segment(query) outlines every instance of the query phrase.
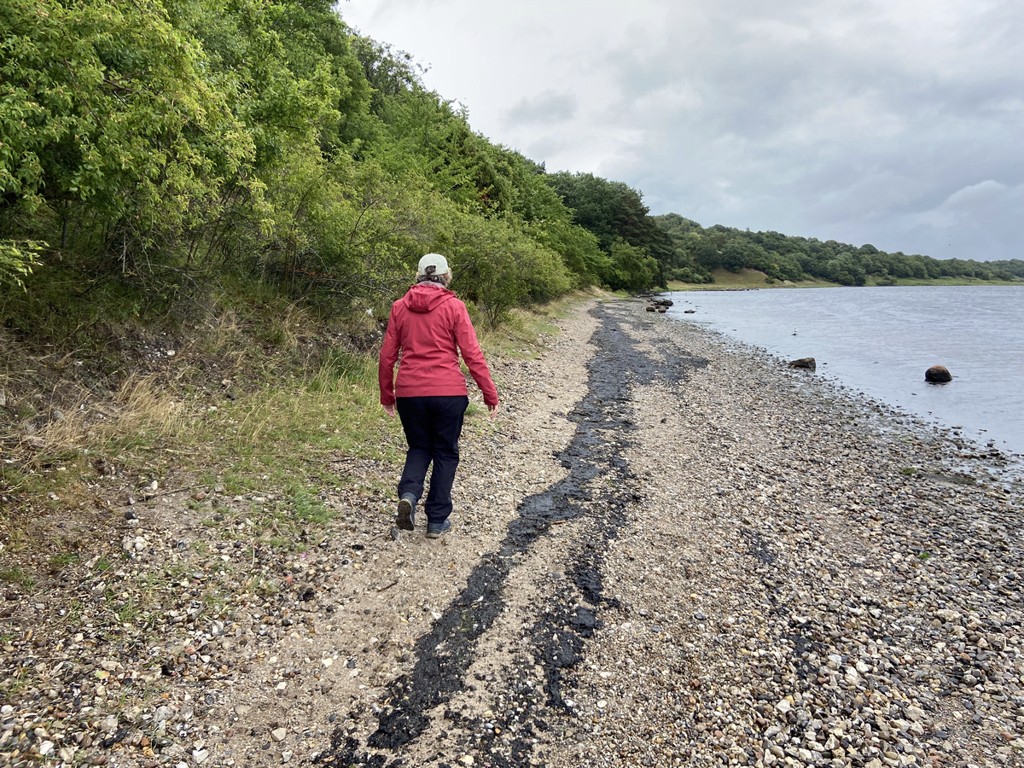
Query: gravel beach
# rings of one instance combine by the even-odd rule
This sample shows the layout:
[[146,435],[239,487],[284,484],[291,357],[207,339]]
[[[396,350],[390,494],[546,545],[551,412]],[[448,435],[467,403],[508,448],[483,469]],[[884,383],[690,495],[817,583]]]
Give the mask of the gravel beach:
[[116,565],[96,576],[95,562],[82,564],[82,577],[30,594],[9,586],[0,607],[0,762],[13,766],[556,766],[1024,766],[1024,660],[1021,487],[1002,475],[1009,458],[833,386],[812,374],[669,317],[646,312],[643,301],[588,301],[568,313],[538,359],[490,359],[504,406],[494,424],[478,409],[466,422],[451,534],[435,541],[393,528],[394,500],[375,488],[401,469],[388,463],[340,457],[325,470],[321,499],[341,515],[325,527],[309,525],[299,553],[265,547],[248,513],[275,500],[273,494],[227,497],[217,487],[167,492],[123,510],[107,556]]

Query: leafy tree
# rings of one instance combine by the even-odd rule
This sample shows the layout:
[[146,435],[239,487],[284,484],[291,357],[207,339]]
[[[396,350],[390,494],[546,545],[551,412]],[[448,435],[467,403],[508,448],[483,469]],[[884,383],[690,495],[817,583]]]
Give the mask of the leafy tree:
[[460,212],[456,216],[446,242],[440,242],[441,250],[449,253],[453,274],[453,287],[481,311],[491,325],[498,325],[512,307],[549,300],[566,292],[572,285],[570,274],[556,254],[538,244],[509,222],[486,220]]
[[242,273],[268,289],[332,312],[387,301],[403,288],[419,255],[428,249],[450,253],[460,290],[488,320],[498,323],[511,307],[545,300],[573,288],[599,283],[636,292],[663,285],[668,278],[708,282],[714,269],[758,268],[775,280],[797,280],[810,275],[851,284],[908,277],[1024,278],[1024,262],[942,261],[842,243],[699,224],[676,213],[652,218],[639,190],[592,174],[548,173],[542,165],[473,131],[463,108],[424,87],[411,56],[352,32],[329,0],[95,0],[65,3],[6,0],[0,6],[0,273],[6,318],[25,328],[51,311],[51,298],[69,284],[84,303],[91,292],[135,296],[124,311],[139,311],[179,292]]
[[602,248],[608,251],[615,240],[620,239],[644,249],[661,239],[655,223],[648,214],[650,210],[643,204],[641,194],[624,183],[609,181],[588,173],[571,174],[563,172],[549,175],[549,182],[573,213],[574,221],[596,235]]
[[[205,78],[206,61],[200,48],[171,25],[163,5],[153,0],[63,5],[14,0],[0,10],[0,23],[6,30],[0,67],[0,188],[7,207],[2,226],[17,238],[19,227],[46,234],[52,219],[60,226],[59,242],[66,247],[71,240],[107,251],[121,269],[136,269],[143,254],[164,249],[184,230],[218,207],[228,178],[242,184],[240,172],[252,155],[253,144],[231,113],[228,98]],[[18,214],[33,216],[30,226]]]
[[618,239],[612,243],[610,251],[610,269],[605,278],[605,282],[613,289],[638,293],[658,284],[661,270],[657,261],[646,253],[644,249],[631,245],[624,240]]
[[[991,279],[1000,267],[995,264],[968,260],[939,260],[919,255],[908,256],[900,252],[887,253],[870,244],[855,246],[831,240],[826,241],[786,235],[776,232],[753,232],[717,225],[705,228],[674,213],[654,219],[672,240],[676,262],[672,276],[698,283],[708,278],[710,271],[722,268],[734,270],[745,268],[761,270],[770,278],[783,281],[797,281],[810,277],[833,281],[846,285],[863,285],[870,279],[879,284],[891,284],[898,278],[933,279],[948,277]],[[1001,269],[1012,278],[1022,277],[1019,260]]]
[[561,260],[574,277],[574,287],[583,287],[595,284],[601,281],[603,276],[608,274],[611,267],[610,257],[602,251],[598,245],[597,238],[590,232],[563,219],[545,219],[527,223],[527,231],[534,240],[560,256]]
[[24,287],[24,279],[39,263],[39,252],[44,244],[29,241],[25,242],[7,241],[0,241],[0,289],[11,284]]
[[[595,235],[602,250],[611,257],[613,264],[621,259],[615,253],[616,243],[626,244],[643,252],[645,256],[653,257],[654,275],[647,284],[635,290],[645,290],[665,283],[663,266],[674,254],[671,238],[656,225],[640,193],[621,182],[612,182],[588,173],[571,174],[563,172],[550,175],[546,178],[573,214],[573,221]],[[616,284],[618,280],[614,279],[608,284]]]

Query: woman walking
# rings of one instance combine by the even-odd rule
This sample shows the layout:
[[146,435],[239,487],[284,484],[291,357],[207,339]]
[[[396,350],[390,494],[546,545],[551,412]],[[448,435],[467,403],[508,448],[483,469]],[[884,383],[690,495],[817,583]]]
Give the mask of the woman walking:
[[[396,523],[399,529],[414,530],[415,509],[422,496],[428,467],[432,464],[429,490],[423,507],[427,517],[427,538],[437,538],[449,530],[452,509],[451,492],[459,460],[458,443],[468,402],[467,384],[459,363],[460,353],[483,396],[492,418],[496,415],[499,399],[465,305],[448,287],[452,274],[444,256],[432,253],[420,258],[415,285],[392,306],[380,355],[378,372],[381,404],[390,416],[399,415],[408,446],[405,464],[398,486],[399,499]],[[398,362],[397,378],[393,371]]]

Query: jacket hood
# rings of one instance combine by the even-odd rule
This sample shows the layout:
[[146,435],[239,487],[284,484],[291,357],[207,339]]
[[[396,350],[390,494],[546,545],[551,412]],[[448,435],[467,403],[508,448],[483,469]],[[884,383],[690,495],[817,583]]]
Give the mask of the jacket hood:
[[432,285],[418,284],[411,287],[404,297],[404,301],[411,311],[419,313],[427,313],[451,299],[457,297],[455,293],[445,288]]

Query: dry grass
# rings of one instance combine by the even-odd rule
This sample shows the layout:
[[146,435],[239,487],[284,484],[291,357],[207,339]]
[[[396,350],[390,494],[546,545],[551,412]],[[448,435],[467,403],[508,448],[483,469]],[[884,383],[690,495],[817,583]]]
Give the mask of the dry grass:
[[[339,456],[388,463],[400,461],[401,436],[398,422],[387,418],[378,403],[375,348],[380,335],[379,317],[364,310],[347,319],[344,328],[332,329],[304,309],[281,302],[264,302],[260,306],[224,307],[198,320],[187,336],[173,340],[176,356],[152,356],[172,343],[168,334],[124,335],[137,346],[117,345],[124,359],[113,358],[112,372],[138,366],[115,391],[106,390],[73,362],[44,370],[25,355],[0,369],[0,389],[6,388],[8,401],[0,416],[0,504],[0,542],[24,541],[26,552],[46,519],[62,520],[111,507],[153,479],[174,476],[177,483],[219,483],[235,490],[275,488],[298,504],[323,484],[325,468]],[[516,311],[507,326],[481,332],[481,342],[488,356],[531,356],[569,306],[593,294],[578,294],[546,307]]]
[[160,383],[155,375],[133,374],[122,386],[111,403],[97,402],[91,393],[83,392],[78,398],[53,411],[52,418],[38,432],[22,439],[22,443],[40,452],[41,456],[70,456],[90,449],[103,451],[104,446],[112,444],[127,444],[176,437],[187,423],[187,415],[183,404],[172,396]]
[[155,376],[148,375],[139,377],[132,377],[123,385],[117,397],[117,402],[121,408],[112,426],[112,436],[120,437],[144,431],[161,438],[178,434],[186,422],[186,411],[183,403],[176,399],[162,387]]

